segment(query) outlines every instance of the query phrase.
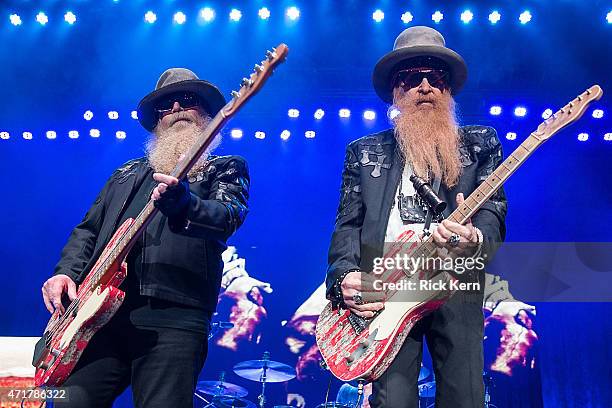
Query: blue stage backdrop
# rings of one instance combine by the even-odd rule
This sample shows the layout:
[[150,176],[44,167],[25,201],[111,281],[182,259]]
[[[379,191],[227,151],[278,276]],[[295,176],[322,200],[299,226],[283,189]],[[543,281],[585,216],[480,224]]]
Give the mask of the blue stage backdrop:
[[[234,320],[236,328],[218,333],[211,339],[209,357],[200,379],[215,379],[225,370],[226,380],[249,388],[249,400],[256,401],[258,386],[233,374],[231,367],[239,361],[259,358],[267,350],[274,359],[297,367],[300,378],[270,387],[270,406],[303,400],[312,408],[327,399],[334,400],[339,383],[317,367],[319,356],[311,333],[323,300],[320,287],[325,275],[327,249],[335,218],[345,146],[354,139],[389,127],[388,107],[377,98],[371,86],[371,71],[378,58],[391,49],[395,38],[407,26],[431,25],[443,33],[449,46],[464,56],[470,70],[466,88],[456,97],[461,123],[495,126],[507,156],[538,126],[546,109],[555,111],[594,83],[612,92],[612,3],[603,1],[513,2],[471,1],[468,15],[465,2],[267,1],[206,2],[170,1],[136,2],[106,0],[102,1],[11,1],[0,4],[0,86],[4,101],[0,116],[0,173],[3,179],[0,206],[2,277],[0,336],[39,336],[49,316],[42,302],[40,287],[51,274],[70,231],[79,222],[112,171],[129,159],[142,156],[148,135],[131,116],[139,99],[152,90],[160,74],[169,67],[186,67],[218,85],[227,96],[263,57],[266,50],[284,41],[290,48],[289,59],[279,67],[262,90],[225,128],[217,154],[240,154],[248,160],[252,180],[250,213],[225,256],[227,269],[242,268],[253,278],[247,287],[226,287],[220,298],[217,320]],[[519,310],[487,311],[486,366],[496,385],[490,393],[497,407],[611,407],[609,362],[612,352],[606,337],[612,330],[609,303],[537,303],[526,300]],[[610,242],[612,191],[609,178],[612,147],[611,104],[606,96],[590,107],[579,122],[558,134],[539,149],[506,185],[509,204],[508,242]],[[129,408],[132,399],[126,392],[115,405]],[[72,25],[64,20],[69,9],[77,19]],[[271,14],[266,20],[259,15],[264,5]],[[340,117],[339,110],[348,109],[349,117]],[[436,10],[443,19],[431,21]],[[201,15],[200,5],[211,9]]]

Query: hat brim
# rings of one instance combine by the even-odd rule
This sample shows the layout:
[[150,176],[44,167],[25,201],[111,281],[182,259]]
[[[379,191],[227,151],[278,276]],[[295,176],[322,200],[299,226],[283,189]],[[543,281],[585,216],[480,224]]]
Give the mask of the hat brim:
[[446,63],[449,67],[450,73],[450,82],[451,94],[454,95],[460,91],[467,79],[467,65],[461,56],[451,49],[439,46],[414,46],[408,47],[400,48],[390,52],[382,57],[375,66],[372,78],[374,88],[378,96],[384,101],[388,103],[393,103],[393,92],[392,77],[399,65],[411,58],[420,57],[434,57],[439,59]]
[[165,86],[146,95],[139,103],[137,108],[139,121],[142,126],[149,131],[153,130],[157,124],[157,114],[155,111],[155,105],[161,99],[172,93],[183,91],[192,92],[199,96],[206,105],[204,108],[212,116],[216,115],[223,107],[226,103],[224,96],[218,88],[210,82],[203,80],[184,80]]

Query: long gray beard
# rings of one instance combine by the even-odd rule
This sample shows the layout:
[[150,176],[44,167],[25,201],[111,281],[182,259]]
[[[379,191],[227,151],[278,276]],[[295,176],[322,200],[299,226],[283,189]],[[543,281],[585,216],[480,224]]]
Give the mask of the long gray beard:
[[[145,150],[149,164],[155,172],[166,174],[171,174],[179,162],[202,134],[206,126],[201,126],[197,125],[178,131],[167,130],[163,131],[155,130],[146,143]],[[221,143],[221,135],[216,135],[213,141],[190,170],[187,176],[194,176],[205,168],[208,162],[210,154]]]

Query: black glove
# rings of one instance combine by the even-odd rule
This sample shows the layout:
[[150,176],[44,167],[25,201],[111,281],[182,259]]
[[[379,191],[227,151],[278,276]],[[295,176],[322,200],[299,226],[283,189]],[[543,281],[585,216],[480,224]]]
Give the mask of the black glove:
[[191,199],[191,195],[188,182],[185,180],[179,182],[177,185],[168,187],[158,200],[154,202],[155,207],[157,208],[165,215],[169,218],[173,218],[181,214],[186,214]]

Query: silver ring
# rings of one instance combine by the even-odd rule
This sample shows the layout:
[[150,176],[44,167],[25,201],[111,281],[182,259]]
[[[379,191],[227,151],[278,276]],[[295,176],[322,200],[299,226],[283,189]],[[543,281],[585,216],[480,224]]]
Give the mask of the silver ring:
[[358,305],[363,305],[364,303],[362,295],[360,292],[358,292],[354,294],[352,298],[355,304]]
[[452,234],[448,240],[447,241],[448,244],[452,247],[456,247],[459,245],[460,241],[460,236],[457,234]]

